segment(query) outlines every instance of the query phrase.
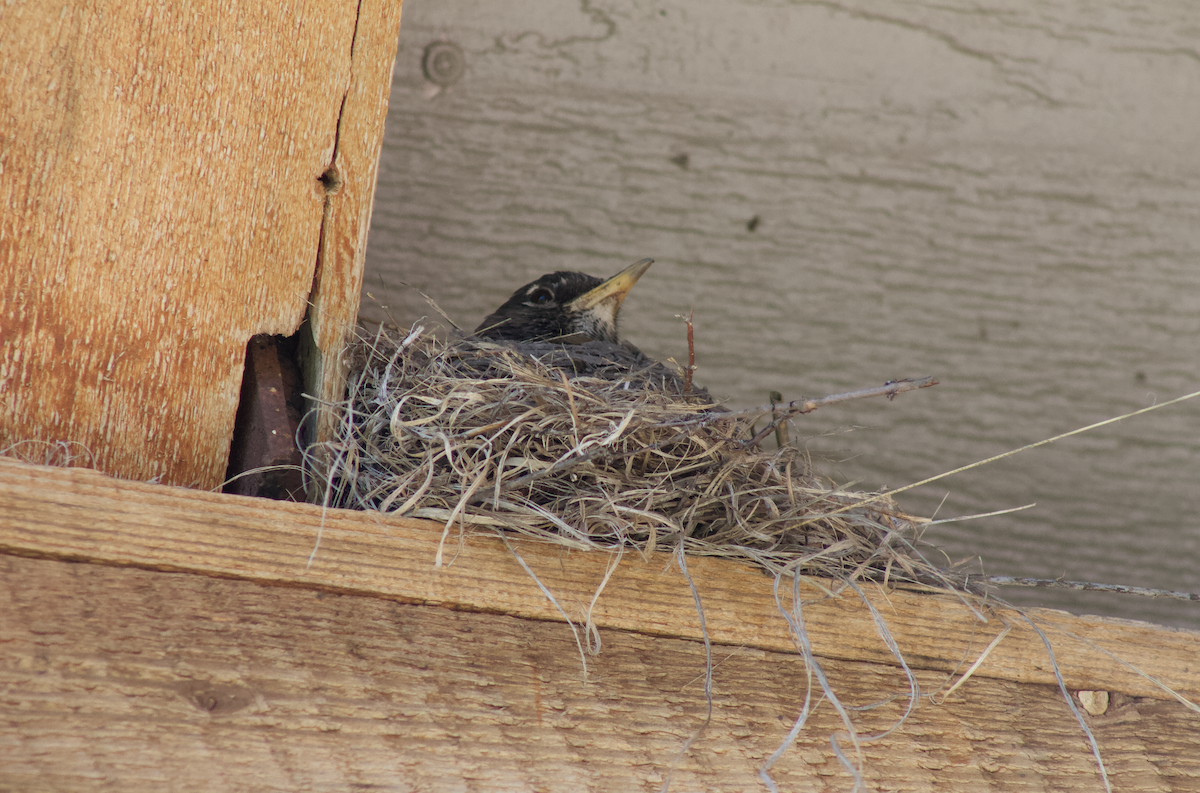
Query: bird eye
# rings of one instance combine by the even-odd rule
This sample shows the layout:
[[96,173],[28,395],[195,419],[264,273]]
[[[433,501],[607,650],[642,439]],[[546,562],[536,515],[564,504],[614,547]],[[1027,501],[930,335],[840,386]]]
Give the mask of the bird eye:
[[549,290],[544,288],[538,290],[530,296],[529,301],[530,302],[536,305],[544,305],[552,301],[553,297],[553,293]]

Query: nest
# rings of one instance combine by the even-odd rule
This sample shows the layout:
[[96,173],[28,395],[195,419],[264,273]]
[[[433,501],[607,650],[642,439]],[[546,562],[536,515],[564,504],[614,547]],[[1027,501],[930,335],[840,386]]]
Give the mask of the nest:
[[730,412],[714,402],[704,390],[691,388],[677,368],[655,362],[631,347],[606,344],[499,343],[474,338],[441,340],[417,330],[405,337],[385,330],[353,346],[350,385],[338,437],[322,451],[328,505],[440,520],[448,525],[488,527],[583,549],[683,549],[686,553],[747,559],[771,572],[947,587],[950,581],[917,550],[922,520],[903,514],[887,494],[844,490],[814,472],[805,451],[791,445],[767,450],[759,440],[771,412]]
[[[578,345],[494,342],[473,338],[440,340],[416,330],[404,337],[385,330],[354,345],[348,399],[341,407],[340,435],[309,458],[320,463],[328,505],[441,520],[450,529],[510,532],[571,547],[612,552],[635,549],[646,555],[657,549],[746,560],[792,584],[791,606],[779,605],[808,669],[822,670],[807,638],[801,610],[799,576],[810,575],[843,581],[866,600],[856,581],[985,594],[964,576],[939,569],[920,552],[920,531],[929,521],[904,514],[887,493],[850,491],[815,473],[803,449],[789,445],[769,450],[762,442],[785,416],[769,408],[736,412],[723,408],[670,366],[650,360],[633,348],[594,342]],[[908,708],[892,728],[871,738],[860,736],[823,672],[815,676],[855,746],[891,733],[909,716],[920,697],[920,684],[892,641],[882,615],[867,601],[880,635],[895,654],[909,681]],[[810,709],[808,699],[781,747],[760,767],[760,775],[772,790],[769,769],[806,723]],[[839,749],[835,733],[829,737],[842,764],[862,787],[862,767]],[[1060,678],[1060,688],[1100,761],[1098,746]],[[706,637],[705,694],[712,709],[712,653]],[[709,723],[707,719],[682,747],[681,758]],[[955,686],[972,674],[990,647]]]

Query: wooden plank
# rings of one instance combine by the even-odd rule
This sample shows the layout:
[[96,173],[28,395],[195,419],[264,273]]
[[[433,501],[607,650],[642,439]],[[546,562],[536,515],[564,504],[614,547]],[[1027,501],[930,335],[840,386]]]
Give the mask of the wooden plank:
[[[88,449],[94,465],[114,475],[204,487],[216,486],[224,474],[247,341],[254,333],[291,334],[306,314],[328,193],[321,181],[337,148],[346,153],[347,215],[365,224],[374,177],[373,155],[383,134],[378,95],[386,95],[400,5],[367,4],[375,12],[359,25],[357,0],[246,7],[226,0],[183,6],[162,6],[127,0],[99,7],[26,3],[7,8],[0,32],[0,99],[6,131],[0,157],[0,300],[0,447],[22,439],[77,442]],[[356,263],[362,252],[335,259],[338,268]],[[341,245],[365,243],[365,234],[351,235]],[[389,25],[368,32],[383,17]]]
[[[121,481],[82,469],[54,469],[0,460],[0,552],[199,573],[278,585],[307,587],[542,620],[562,619],[499,538],[452,533],[447,545],[449,565],[438,570],[433,563],[441,535],[440,524],[352,512]],[[910,667],[944,672],[965,667],[1008,622],[1014,628],[981,665],[978,675],[1027,683],[1054,684],[1043,643],[1013,611],[987,608],[988,623],[979,623],[958,599],[870,588],[870,600],[880,609]],[[1069,688],[1116,691],[1132,696],[1167,698],[1166,693],[1104,652],[1070,637],[1067,631],[1131,662],[1188,697],[1200,698],[1200,633],[1167,629],[1148,624],[1069,615],[1063,612],[1030,609],[1054,642],[1057,661]],[[688,565],[703,601],[708,632],[715,643],[789,653],[794,646],[772,596],[772,580],[753,568],[725,560],[693,559]],[[664,554],[643,561],[632,554],[624,558],[591,613],[597,626],[695,640],[702,635],[689,587]],[[823,657],[894,665],[895,661],[878,637],[869,612],[855,596],[845,594],[805,604],[804,617],[816,652]],[[605,554],[570,552],[553,544],[511,543],[574,620],[581,620],[610,561]],[[319,534],[321,544],[310,567],[307,562]],[[804,596],[817,598],[820,591],[809,585]]]
[[[388,109],[403,0],[366,0],[360,3],[352,48],[352,69],[337,127],[337,142],[332,164],[323,179],[327,192],[316,273],[310,298],[308,346],[306,357],[306,392],[316,398],[318,404],[328,404],[343,399],[348,367],[343,355],[348,335],[352,333],[357,321],[366,251],[385,120]],[[332,436],[334,417],[329,411],[318,411],[310,425],[309,436],[321,444]]]
[[[125,790],[287,791],[315,789],[657,791],[683,743],[704,719],[704,649],[699,643],[603,629],[585,681],[570,630],[565,625],[199,577],[0,556],[0,635],[6,647],[0,673],[0,790],[83,790],[103,784]],[[940,704],[923,701],[899,732],[863,748],[868,789],[985,791],[1101,788],[1090,749],[1056,688],[978,678]],[[749,648],[718,648],[712,723],[676,772],[671,790],[761,790],[756,769],[779,745],[800,710],[807,679],[798,656]],[[1175,703],[1115,696],[1107,713],[1090,719],[1116,790],[1194,790],[1200,767],[1194,744],[1197,717]],[[782,790],[850,790],[851,780],[832,755],[828,736],[842,726],[826,701],[773,771]],[[897,694],[897,700],[853,715],[863,733],[889,728],[906,707],[904,679],[893,666],[828,660],[824,667],[846,704],[865,705]],[[918,674],[929,694],[946,682],[944,673]]]

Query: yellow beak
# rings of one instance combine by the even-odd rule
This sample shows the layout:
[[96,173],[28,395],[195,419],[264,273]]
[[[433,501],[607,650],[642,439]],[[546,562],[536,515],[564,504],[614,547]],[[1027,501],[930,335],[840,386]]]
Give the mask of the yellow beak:
[[654,260],[647,258],[632,265],[606,280],[601,284],[567,304],[566,308],[572,311],[585,311],[602,302],[609,300],[614,300],[613,311],[614,315],[633,286],[648,269]]

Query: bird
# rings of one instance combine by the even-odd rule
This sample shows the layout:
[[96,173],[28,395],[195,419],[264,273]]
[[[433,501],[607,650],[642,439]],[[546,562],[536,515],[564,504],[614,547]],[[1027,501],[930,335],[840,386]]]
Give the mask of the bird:
[[618,316],[622,303],[632,287],[654,262],[649,258],[638,261],[606,280],[580,272],[560,271],[546,274],[515,291],[509,299],[483,321],[475,331],[475,336],[491,340],[522,342],[552,341],[557,343],[580,344],[592,341],[620,344],[618,333]]

